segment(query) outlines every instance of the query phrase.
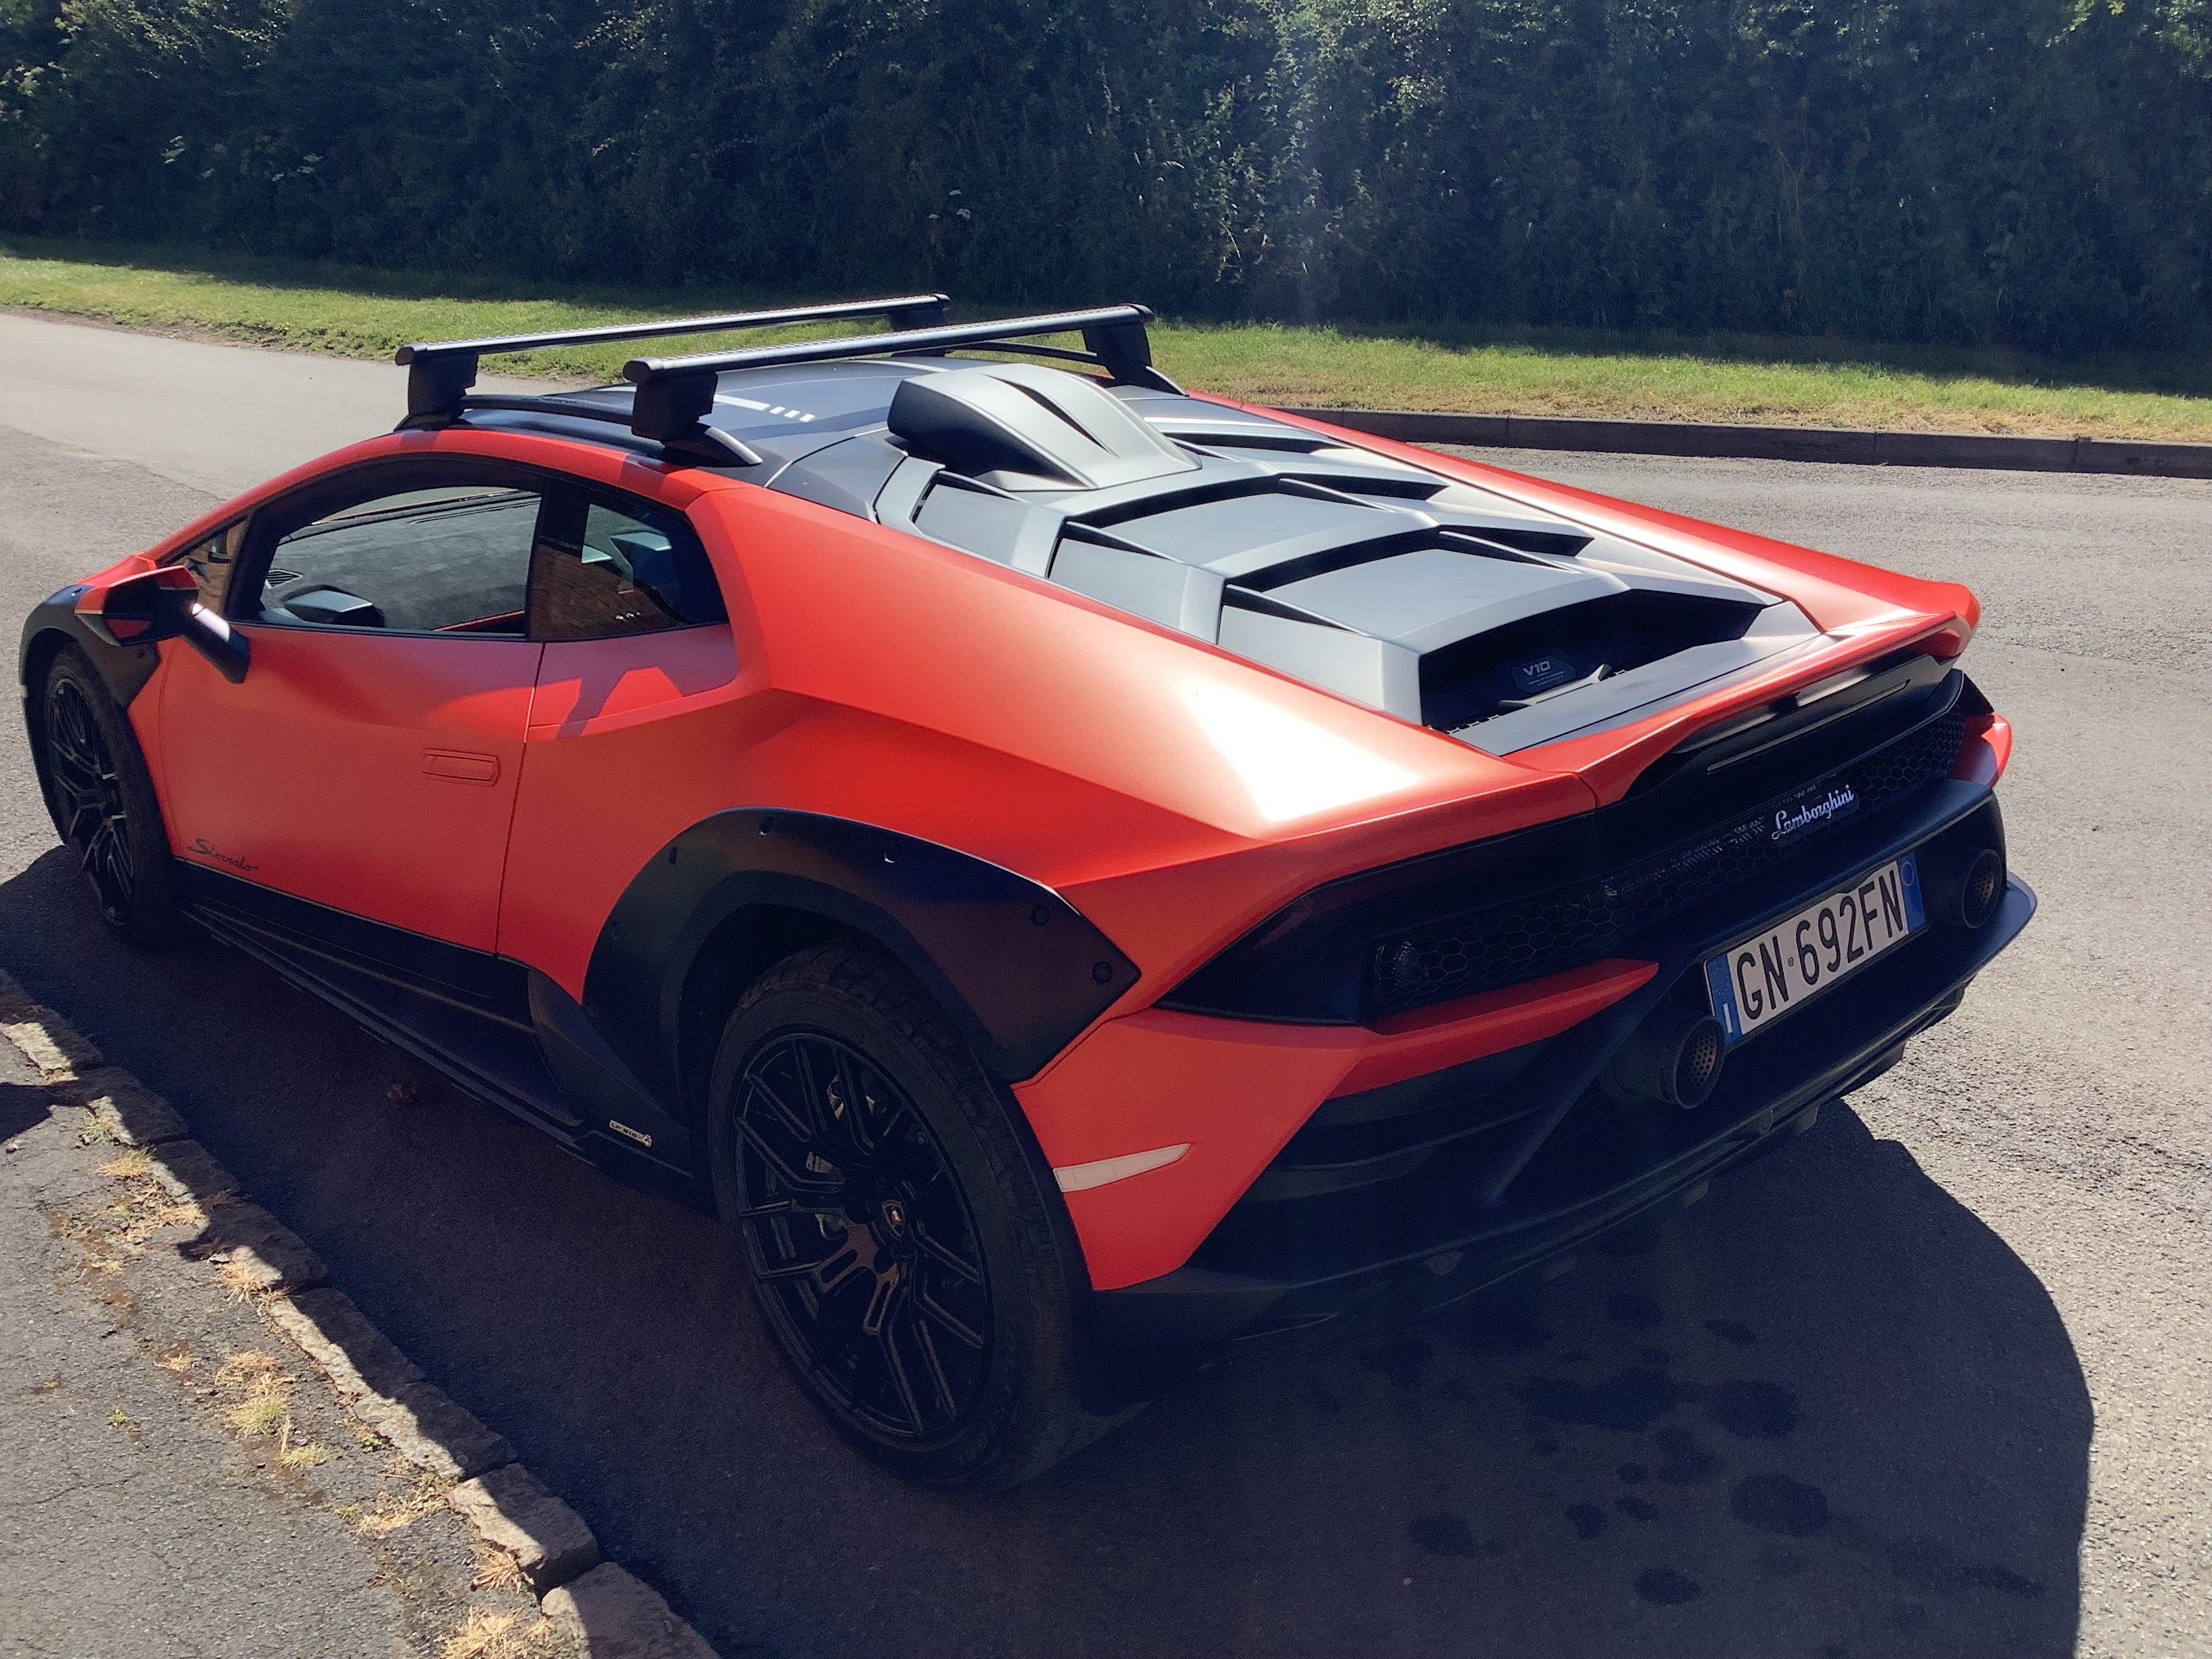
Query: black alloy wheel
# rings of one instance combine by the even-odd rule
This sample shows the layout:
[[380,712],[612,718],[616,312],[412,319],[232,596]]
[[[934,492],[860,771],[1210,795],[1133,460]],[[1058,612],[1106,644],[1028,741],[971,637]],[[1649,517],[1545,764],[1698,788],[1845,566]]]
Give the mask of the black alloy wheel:
[[57,830],[71,852],[109,929],[135,945],[154,948],[173,941],[182,927],[174,896],[168,839],[153,786],[127,718],[81,647],[66,646],[50,661],[34,706],[46,794]]
[[878,1436],[919,1443],[942,1439],[972,1413],[982,1391],[990,1339],[991,1301],[984,1258],[969,1206],[944,1150],[909,1097],[854,1046],[824,1032],[782,1032],[758,1046],[746,1062],[736,1104],[738,1214],[768,1308],[819,1391]]
[[799,1383],[848,1443],[906,1478],[938,1487],[1006,1488],[1039,1472],[1109,1429],[1127,1410],[1102,1414],[1086,1407],[1079,1377],[1079,1336],[1091,1290],[1071,1220],[1017,1102],[985,1069],[945,1012],[900,963],[868,941],[847,937],[814,945],[775,964],[750,986],[726,1020],[708,1083],[707,1132],[715,1202],[770,1339]]
[[44,716],[47,759],[59,828],[111,925],[126,924],[137,894],[137,873],[131,834],[131,813],[121,770],[95,717],[90,697],[73,677],[58,674],[49,679]]

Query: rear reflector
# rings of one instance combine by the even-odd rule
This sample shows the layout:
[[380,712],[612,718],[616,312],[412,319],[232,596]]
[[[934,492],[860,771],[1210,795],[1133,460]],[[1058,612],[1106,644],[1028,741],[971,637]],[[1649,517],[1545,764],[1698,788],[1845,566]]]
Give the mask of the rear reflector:
[[1993,787],[2008,767],[2012,750],[2013,730],[2006,718],[1993,713],[1969,717],[1957,763],[1952,775],[1954,778]]
[[1091,1189],[1171,1164],[1182,1158],[1190,1149],[1190,1144],[1187,1143],[1079,1164],[1056,1168],[1054,1172],[1058,1185],[1063,1192],[1072,1193]]

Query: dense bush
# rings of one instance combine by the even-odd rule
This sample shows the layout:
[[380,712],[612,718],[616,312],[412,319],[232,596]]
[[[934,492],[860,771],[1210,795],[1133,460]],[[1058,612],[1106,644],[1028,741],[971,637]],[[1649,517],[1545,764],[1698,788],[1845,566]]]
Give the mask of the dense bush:
[[1002,301],[1135,296],[1195,313],[1735,330],[2018,344],[2060,353],[2117,346],[2203,349],[2212,337],[2212,0],[0,0],[0,224],[21,231],[588,279],[726,279],[837,289],[924,282]]

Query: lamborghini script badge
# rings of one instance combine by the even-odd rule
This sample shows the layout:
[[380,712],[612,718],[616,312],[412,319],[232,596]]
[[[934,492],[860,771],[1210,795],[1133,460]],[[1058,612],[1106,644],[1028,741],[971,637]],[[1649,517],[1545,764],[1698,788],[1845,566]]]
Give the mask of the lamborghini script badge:
[[1804,797],[1774,811],[1771,826],[1770,839],[1779,843],[1815,825],[1843,817],[1856,809],[1858,799],[1854,790],[1846,785]]

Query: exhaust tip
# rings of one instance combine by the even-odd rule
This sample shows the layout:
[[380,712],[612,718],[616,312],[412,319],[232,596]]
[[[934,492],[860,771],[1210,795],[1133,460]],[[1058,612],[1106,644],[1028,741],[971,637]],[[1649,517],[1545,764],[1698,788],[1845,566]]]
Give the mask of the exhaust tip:
[[1707,1014],[1691,1026],[1677,1048],[1669,1097],[1675,1105],[1689,1109],[1703,1104],[1713,1091],[1721,1072],[1726,1040],[1720,1021]]
[[1994,848],[1986,848],[1976,854],[1968,865],[1960,882],[1957,903],[1957,919],[1968,929],[1978,929],[1985,924],[1995,912],[2006,884],[2005,862],[2002,854]]
[[1619,1052],[1609,1068],[1608,1079],[1617,1091],[1633,1098],[1660,1101],[1689,1110],[1703,1105],[1716,1088],[1725,1056],[1725,1036],[1720,1023],[1710,1013],[1685,1006],[1664,1007],[1645,1020]]

